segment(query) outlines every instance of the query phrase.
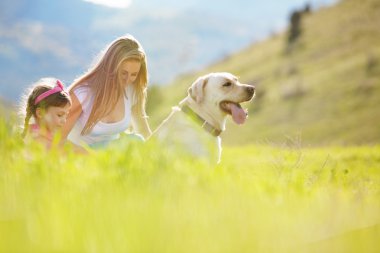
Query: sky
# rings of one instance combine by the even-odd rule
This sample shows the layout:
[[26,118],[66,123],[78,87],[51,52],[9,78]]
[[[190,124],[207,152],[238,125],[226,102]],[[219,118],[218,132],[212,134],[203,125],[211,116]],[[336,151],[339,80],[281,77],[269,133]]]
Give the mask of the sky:
[[284,0],[280,1],[256,0],[188,0],[184,1],[172,0],[13,0],[0,0],[0,73],[2,77],[0,83],[0,97],[16,101],[25,87],[43,77],[52,76],[61,79],[67,86],[77,77],[90,67],[98,53],[109,43],[119,36],[129,33],[136,37],[142,44],[147,54],[150,84],[164,85],[170,82],[179,74],[200,69],[274,33],[285,29],[291,11],[297,8],[303,8],[307,2],[315,9],[335,3],[337,0]]

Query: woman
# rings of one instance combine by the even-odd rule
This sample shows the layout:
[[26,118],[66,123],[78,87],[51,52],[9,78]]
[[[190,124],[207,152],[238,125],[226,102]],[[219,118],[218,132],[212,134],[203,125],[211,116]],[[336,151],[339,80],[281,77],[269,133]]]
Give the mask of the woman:
[[146,55],[141,45],[135,38],[130,35],[126,35],[115,40],[105,49],[100,58],[93,67],[77,79],[74,82],[69,88],[70,95],[72,100],[72,107],[65,125],[63,129],[63,136],[78,145],[86,144],[91,147],[103,147],[110,142],[119,138],[121,133],[128,129],[132,125],[134,133],[142,135],[146,139],[152,134],[148,124],[145,109],[147,84],[148,80],[147,65]]

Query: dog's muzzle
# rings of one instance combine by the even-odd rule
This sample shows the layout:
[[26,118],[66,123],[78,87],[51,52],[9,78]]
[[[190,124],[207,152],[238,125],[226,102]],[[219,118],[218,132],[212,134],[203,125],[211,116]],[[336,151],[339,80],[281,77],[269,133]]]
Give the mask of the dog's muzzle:
[[246,89],[249,99],[249,100],[254,96],[255,92],[255,87],[251,85],[247,85]]

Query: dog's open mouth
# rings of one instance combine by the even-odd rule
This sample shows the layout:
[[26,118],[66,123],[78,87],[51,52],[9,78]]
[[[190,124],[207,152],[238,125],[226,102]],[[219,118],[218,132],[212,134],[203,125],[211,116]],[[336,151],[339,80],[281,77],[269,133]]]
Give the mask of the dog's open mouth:
[[220,108],[226,113],[231,115],[233,119],[236,124],[244,124],[246,119],[248,115],[248,113],[247,109],[243,109],[239,103],[237,103],[230,101],[224,101],[220,102]]

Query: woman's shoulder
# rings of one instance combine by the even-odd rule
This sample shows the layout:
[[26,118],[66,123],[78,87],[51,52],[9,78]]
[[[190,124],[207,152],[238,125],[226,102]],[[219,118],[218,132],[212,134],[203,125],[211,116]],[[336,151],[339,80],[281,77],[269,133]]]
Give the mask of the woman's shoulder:
[[91,90],[88,84],[86,83],[79,85],[71,89],[71,93],[72,92],[76,95],[87,94],[91,92]]
[[76,96],[78,100],[82,103],[90,96],[92,92],[90,88],[87,84],[83,84],[73,88],[71,91]]

